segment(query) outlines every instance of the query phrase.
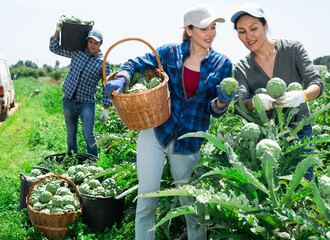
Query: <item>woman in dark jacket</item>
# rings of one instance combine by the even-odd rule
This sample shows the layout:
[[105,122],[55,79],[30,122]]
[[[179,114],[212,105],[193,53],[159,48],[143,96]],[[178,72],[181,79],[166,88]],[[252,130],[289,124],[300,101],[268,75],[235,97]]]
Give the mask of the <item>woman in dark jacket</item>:
[[[248,3],[242,5],[238,11],[231,18],[239,38],[245,46],[250,52],[246,57],[238,62],[235,66],[235,77],[239,84],[239,88],[237,92],[236,98],[241,97],[248,109],[253,111],[252,99],[257,88],[266,88],[267,82],[274,77],[278,77],[285,81],[287,85],[293,82],[301,83],[303,90],[296,91],[289,91],[279,98],[275,99],[266,94],[258,94],[263,104],[265,110],[270,111],[275,107],[282,107],[286,108],[293,107],[299,107],[299,112],[292,121],[296,123],[309,115],[309,108],[307,102],[321,96],[324,90],[324,84],[321,77],[317,73],[313,64],[302,44],[298,41],[294,41],[281,39],[268,39],[267,35],[268,25],[264,11],[258,4],[252,3]],[[311,125],[307,125],[297,134],[300,138],[312,136],[312,130]],[[313,177],[313,168],[310,168],[305,178],[310,181]],[[307,151],[314,152],[314,150],[308,149]],[[301,157],[298,161],[302,161]]]

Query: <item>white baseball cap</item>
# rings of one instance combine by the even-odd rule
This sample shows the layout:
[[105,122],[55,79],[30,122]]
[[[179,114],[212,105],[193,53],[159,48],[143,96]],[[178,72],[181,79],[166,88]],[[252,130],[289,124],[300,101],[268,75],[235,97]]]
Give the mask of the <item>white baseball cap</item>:
[[224,18],[219,18],[215,16],[213,12],[208,6],[204,5],[197,5],[188,9],[184,16],[184,27],[191,25],[192,25],[199,28],[205,28],[207,27],[214,21],[221,23],[225,22]]
[[246,3],[242,5],[241,5],[234,15],[231,18],[231,22],[235,23],[235,22],[239,16],[246,13],[254,17],[259,18],[263,18],[267,21],[265,14],[262,8],[256,3]]

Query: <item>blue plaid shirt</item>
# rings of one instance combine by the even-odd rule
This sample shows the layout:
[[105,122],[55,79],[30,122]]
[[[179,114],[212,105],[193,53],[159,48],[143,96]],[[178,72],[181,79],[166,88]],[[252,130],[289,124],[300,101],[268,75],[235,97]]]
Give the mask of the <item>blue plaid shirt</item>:
[[[83,51],[74,51],[62,48],[59,44],[59,38],[53,40],[51,37],[49,48],[54,53],[62,56],[71,58],[71,62],[68,74],[63,85],[62,90],[66,97],[72,99],[75,92],[74,98],[79,102],[90,103],[94,103],[96,100],[95,94],[97,90],[97,86],[100,79],[103,81],[102,67],[103,61],[103,54],[101,53],[94,55],[90,55],[87,48]],[[110,100],[105,91],[104,84],[103,87],[103,104],[110,106],[111,104]],[[107,61],[106,66],[106,75],[108,76],[110,73],[110,65]]]
[[[184,62],[189,56],[189,42],[179,44],[170,44],[164,45],[156,50],[162,65],[169,78],[169,87],[171,103],[171,116],[165,123],[155,128],[156,134],[163,147],[166,147],[171,141],[175,140],[174,153],[189,154],[199,151],[204,139],[202,138],[186,138],[178,140],[179,137],[187,133],[199,131],[207,131],[209,127],[211,115],[217,118],[228,110],[226,108],[218,113],[212,112],[211,104],[214,99],[218,97],[215,86],[219,84],[224,78],[232,76],[232,62],[225,56],[218,53],[212,49],[206,58],[201,62],[200,71],[200,78],[197,91],[190,98],[186,99],[186,95],[183,80],[183,66]],[[144,72],[154,67],[158,68],[156,57],[153,53],[148,53],[141,57],[128,60],[121,68],[118,76],[123,75],[129,79],[133,76],[134,72]]]

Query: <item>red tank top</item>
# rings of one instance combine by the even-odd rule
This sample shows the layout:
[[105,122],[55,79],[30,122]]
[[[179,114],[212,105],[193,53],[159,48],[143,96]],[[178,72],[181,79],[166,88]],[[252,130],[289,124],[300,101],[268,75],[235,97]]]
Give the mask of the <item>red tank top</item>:
[[187,99],[191,97],[195,92],[197,90],[200,76],[200,72],[194,71],[186,67],[184,67],[184,77],[183,75],[184,80],[184,84],[186,93],[186,97]]

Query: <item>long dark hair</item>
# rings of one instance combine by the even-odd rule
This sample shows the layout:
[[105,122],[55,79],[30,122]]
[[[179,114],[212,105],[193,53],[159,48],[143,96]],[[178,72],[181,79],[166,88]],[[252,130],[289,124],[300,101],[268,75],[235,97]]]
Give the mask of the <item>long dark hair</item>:
[[243,16],[247,16],[245,15],[250,16],[256,18],[261,22],[264,27],[267,22],[265,18],[261,17],[262,18],[255,17],[247,13],[245,13],[241,15],[235,20],[234,25],[234,29],[237,30],[237,23],[239,19]]

